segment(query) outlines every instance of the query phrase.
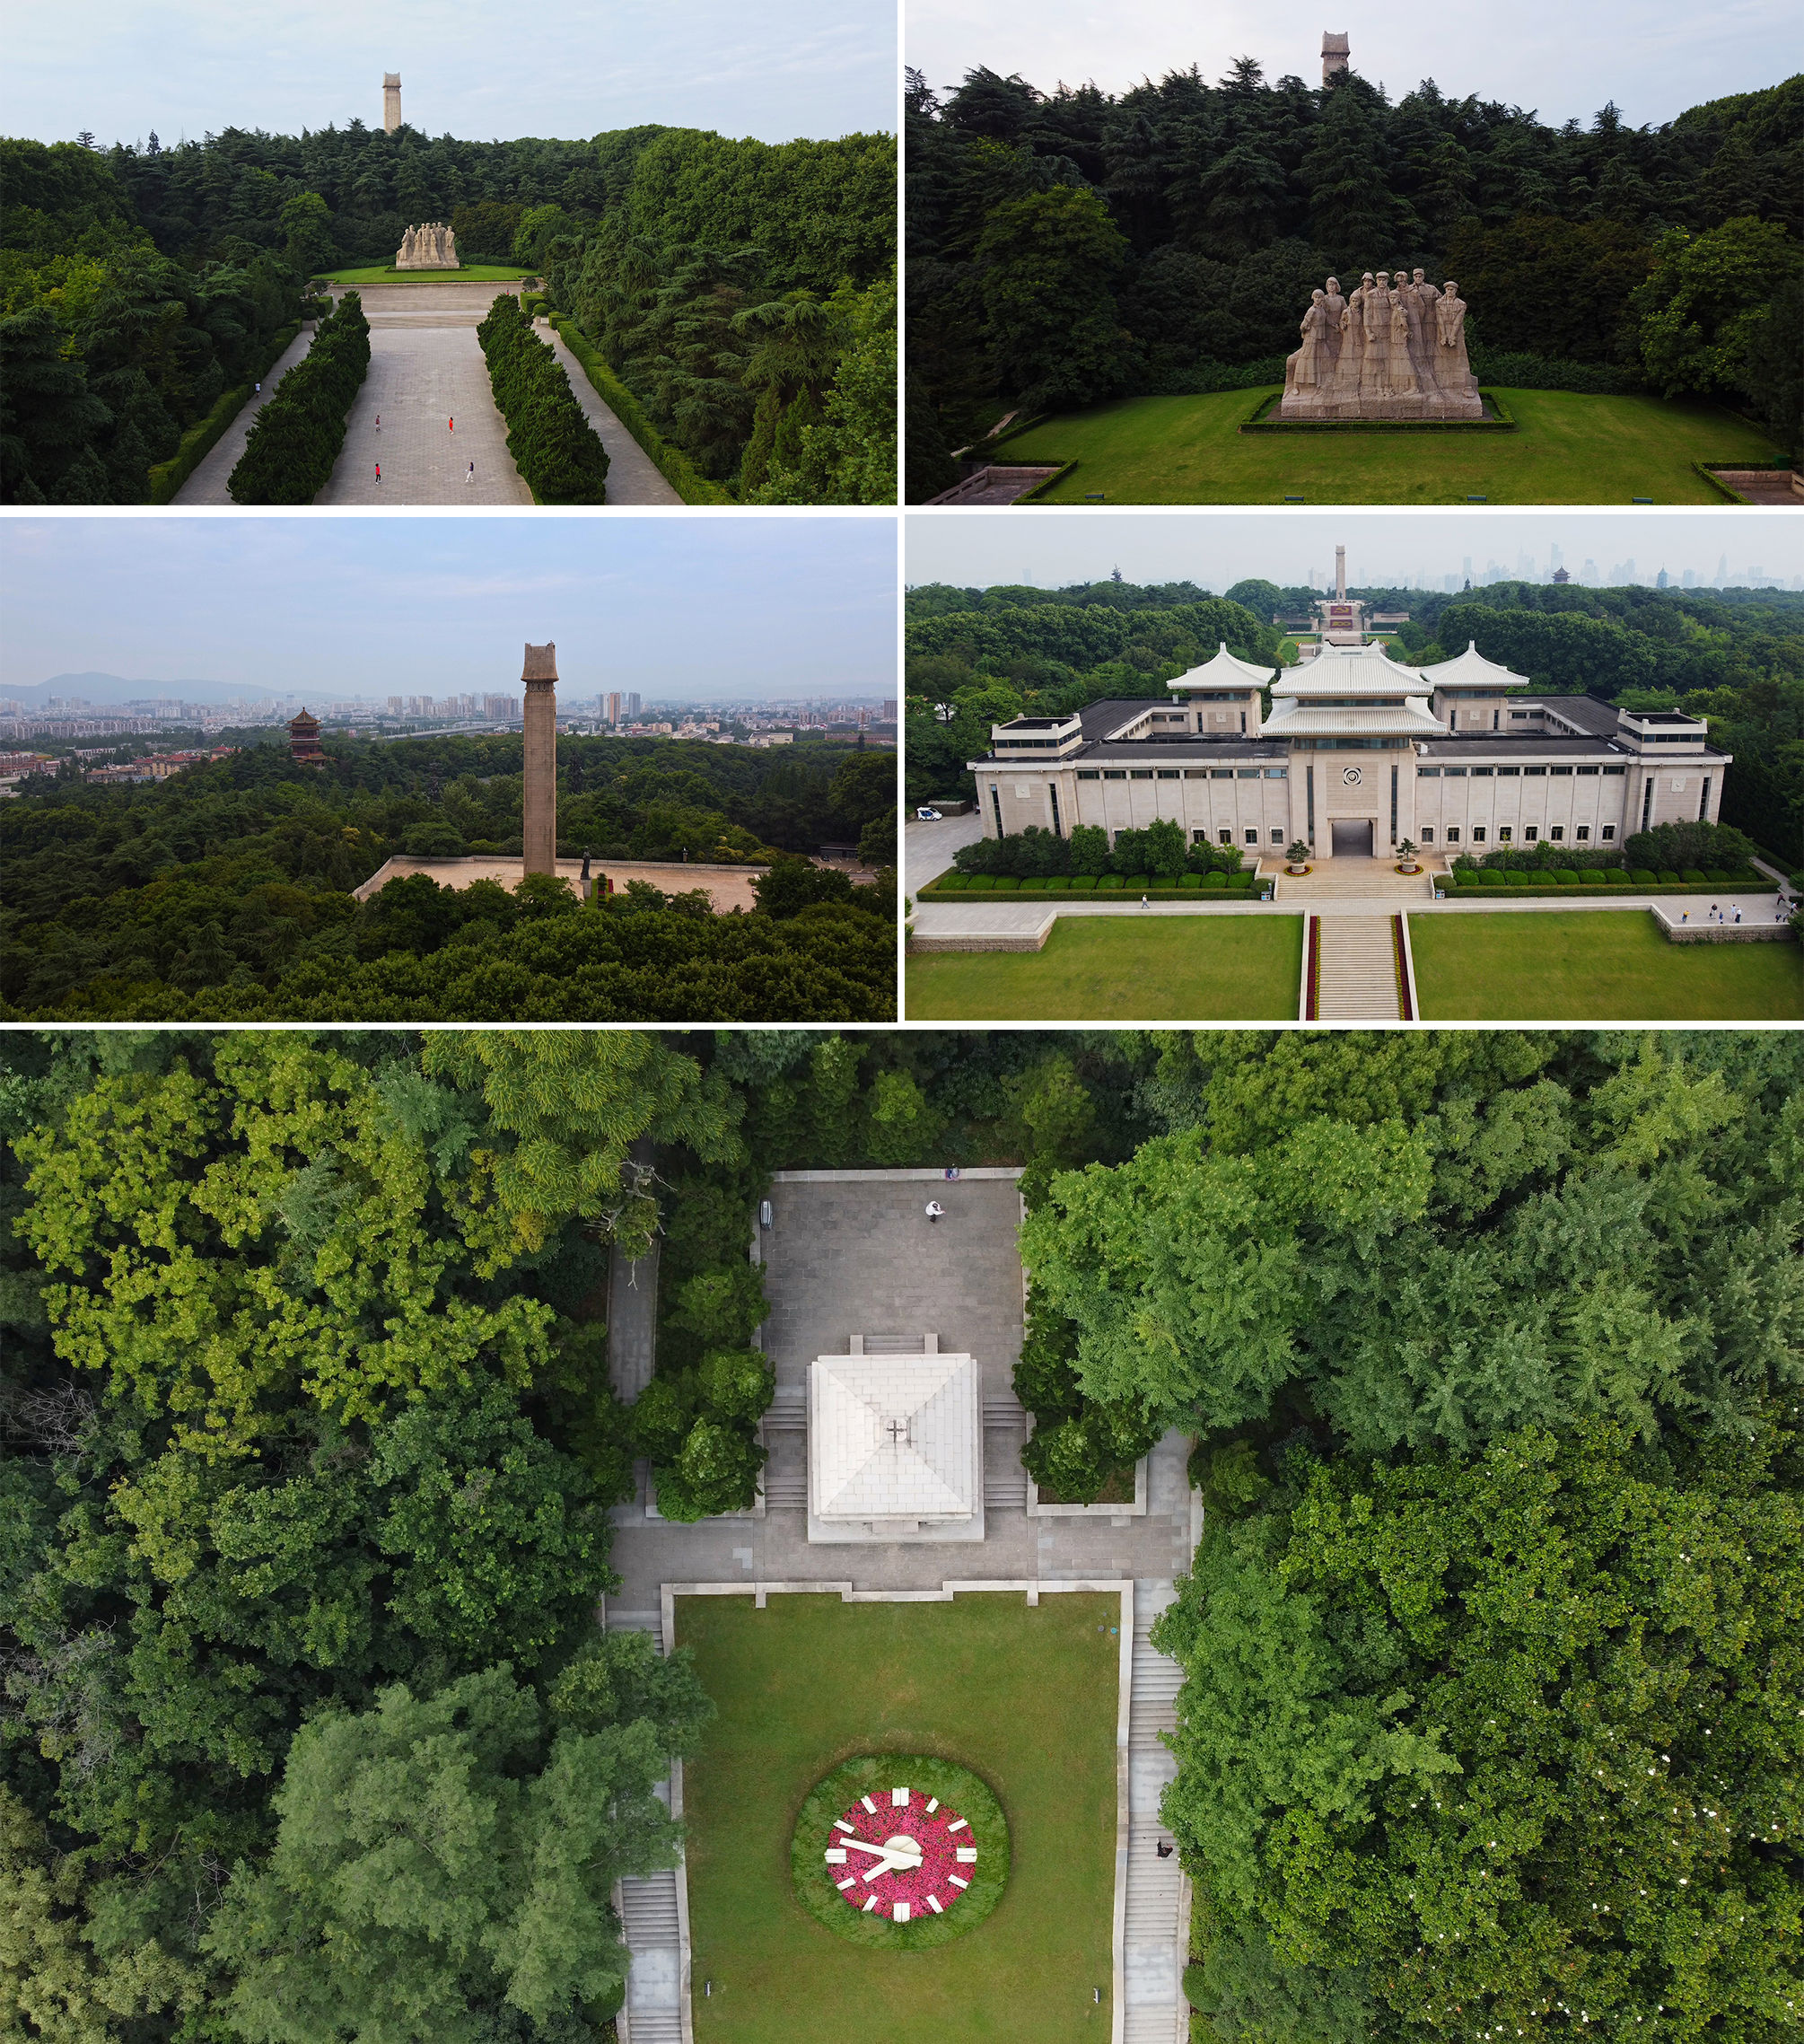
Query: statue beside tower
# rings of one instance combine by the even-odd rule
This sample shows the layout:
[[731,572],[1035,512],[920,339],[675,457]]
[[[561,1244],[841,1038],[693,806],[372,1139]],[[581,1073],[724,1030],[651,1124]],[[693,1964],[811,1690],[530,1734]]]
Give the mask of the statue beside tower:
[[555,641],[542,645],[525,645],[523,669],[523,874],[555,874],[556,868],[556,674]]
[[391,134],[398,130],[402,124],[400,100],[400,77],[398,74],[385,74],[383,91],[383,132]]

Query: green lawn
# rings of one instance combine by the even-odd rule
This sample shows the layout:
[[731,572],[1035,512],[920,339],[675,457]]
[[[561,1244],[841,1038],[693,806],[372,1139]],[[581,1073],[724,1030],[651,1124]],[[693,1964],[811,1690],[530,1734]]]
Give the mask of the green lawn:
[[[1119,1600],[1098,1594],[1054,1594],[1032,1610],[1019,1594],[963,1595],[951,1604],[843,1604],[836,1596],[775,1594],[760,1613],[749,1596],[679,1600],[678,1639],[695,1647],[699,1675],[721,1713],[684,1776],[696,2036],[699,2044],[843,2044],[853,2036],[1105,2044],[1109,2034],[1115,1827]],[[925,1952],[883,1952],[849,1944],[812,1919],[794,1899],[789,1859],[793,1820],[809,1789],[839,1760],[866,1750],[942,1754],[979,1774],[1002,1798],[1013,1857],[1009,1885],[994,1912],[963,1938]]]
[[531,271],[511,266],[468,265],[455,270],[403,271],[384,266],[343,269],[320,273],[327,281],[346,285],[398,285],[470,282],[515,281],[537,274]]
[[1764,433],[1718,407],[1640,396],[1594,396],[1556,391],[1503,390],[1498,393],[1519,425],[1507,434],[1411,433],[1239,434],[1260,393],[1253,391],[1130,399],[1055,417],[1006,443],[1002,459],[1020,463],[1075,460],[1079,465],[1038,502],[1078,504],[1097,491],[1119,503],[1277,503],[1299,494],[1309,503],[1419,504],[1460,502],[1476,494],[1496,503],[1626,504],[1639,495],[1667,504],[1724,502],[1691,467],[1692,462],[1765,462],[1773,452]]
[[1646,910],[1412,915],[1409,926],[1422,1016],[1424,1021],[1768,1021],[1804,1019],[1804,950],[1795,943],[1677,945],[1664,938]]
[[906,961],[906,1013],[910,1020],[1256,1021],[1296,1019],[1301,966],[1302,917],[1297,915],[1139,917],[1125,913],[1119,917],[1060,917],[1039,952],[917,952]]

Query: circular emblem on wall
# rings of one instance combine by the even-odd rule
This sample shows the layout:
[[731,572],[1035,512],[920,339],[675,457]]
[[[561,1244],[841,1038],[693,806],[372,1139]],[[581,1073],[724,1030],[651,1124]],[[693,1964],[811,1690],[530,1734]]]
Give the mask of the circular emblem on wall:
[[845,1763],[815,1786],[805,1802],[793,1835],[791,1861],[798,1898],[817,1920],[855,1943],[912,1947],[942,1943],[973,1927],[993,1910],[1006,1882],[1009,1864],[1008,1829],[996,1797],[976,1776],[953,1763],[922,1756],[868,1756]]
[[1342,777],[1344,785],[1350,787],[1360,785],[1362,779],[1362,769],[1354,765],[1344,769]]

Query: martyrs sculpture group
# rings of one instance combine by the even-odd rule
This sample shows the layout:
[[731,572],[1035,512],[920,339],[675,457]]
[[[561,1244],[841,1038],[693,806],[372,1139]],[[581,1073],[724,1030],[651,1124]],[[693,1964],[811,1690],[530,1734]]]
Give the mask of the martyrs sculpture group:
[[1300,323],[1302,346],[1287,358],[1284,392],[1275,417],[1280,420],[1479,419],[1483,404],[1467,357],[1464,328],[1467,307],[1452,280],[1437,289],[1418,268],[1412,276],[1401,268],[1366,274],[1350,295],[1343,296],[1337,277],[1317,289]]

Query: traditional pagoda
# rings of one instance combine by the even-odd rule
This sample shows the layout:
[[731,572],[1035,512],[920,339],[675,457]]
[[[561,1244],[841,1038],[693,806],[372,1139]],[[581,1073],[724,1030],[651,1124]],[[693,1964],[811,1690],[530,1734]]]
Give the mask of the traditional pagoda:
[[323,767],[328,763],[320,741],[320,723],[303,708],[288,724],[291,757],[297,764],[315,768]]

